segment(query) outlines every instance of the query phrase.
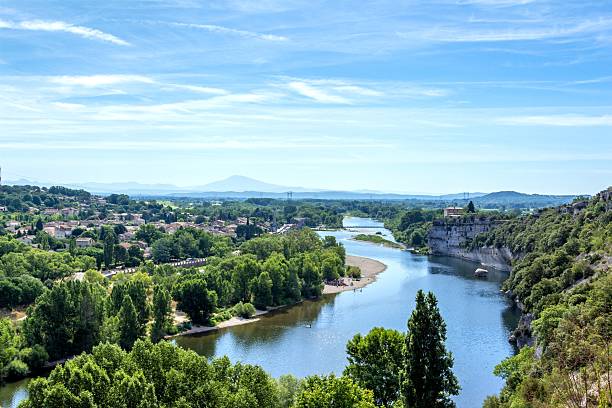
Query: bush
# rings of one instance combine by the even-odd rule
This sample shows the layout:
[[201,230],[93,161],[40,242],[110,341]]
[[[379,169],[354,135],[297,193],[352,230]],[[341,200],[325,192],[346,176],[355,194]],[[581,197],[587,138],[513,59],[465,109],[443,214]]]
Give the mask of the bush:
[[13,359],[5,368],[6,378],[11,380],[18,379],[25,377],[29,372],[27,364],[22,361],[18,359]]
[[234,313],[233,309],[229,309],[231,310],[225,310],[221,312],[217,313],[213,316],[212,321],[215,325],[219,323],[230,319],[234,316]]
[[45,363],[49,358],[48,354],[44,348],[40,345],[36,344],[31,348],[25,348],[20,351],[19,356],[20,360],[25,361],[31,369],[35,369],[42,368]]
[[235,315],[245,318],[250,318],[254,316],[256,312],[256,310],[254,306],[250,303],[244,303],[240,302],[235,305],[233,309]]
[[498,396],[492,395],[494,396],[489,396],[485,399],[483,404],[483,408],[501,408],[502,404]]
[[347,266],[346,271],[346,276],[351,277],[349,278],[360,279],[361,277],[361,270],[359,267],[355,266]]

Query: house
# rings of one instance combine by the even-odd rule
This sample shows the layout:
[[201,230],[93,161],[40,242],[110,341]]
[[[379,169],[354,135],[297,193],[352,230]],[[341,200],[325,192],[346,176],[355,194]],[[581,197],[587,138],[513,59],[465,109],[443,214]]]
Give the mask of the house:
[[17,241],[21,242],[28,245],[32,245],[33,241],[33,240],[35,237],[36,236],[29,235],[25,235],[18,238],[17,237]]
[[80,248],[87,248],[93,246],[94,242],[94,240],[92,238],[88,237],[80,237],[75,240],[75,242],[77,247]]
[[307,219],[308,218],[304,218],[300,217],[298,218],[294,218],[293,220],[296,225],[295,224],[295,228],[300,229],[304,227],[306,223]]
[[6,227],[14,231],[17,231],[21,225],[21,223],[17,221],[9,221],[6,223]]
[[75,208],[69,207],[65,208],[64,207],[61,211],[61,214],[64,216],[73,216],[78,214],[79,210]]
[[48,208],[43,211],[43,214],[46,215],[50,216],[55,215],[60,213],[60,210],[56,208]]
[[444,208],[444,217],[447,218],[451,218],[458,217],[462,216],[465,212],[465,209],[461,207],[451,206],[453,207],[448,207]]
[[3,206],[0,206],[0,212],[6,212],[8,211],[7,207]]
[[47,226],[43,228],[43,231],[50,235],[52,237],[58,239],[64,239],[70,236],[71,236],[72,232],[70,228],[69,227],[65,227],[61,225],[54,225],[52,226]]

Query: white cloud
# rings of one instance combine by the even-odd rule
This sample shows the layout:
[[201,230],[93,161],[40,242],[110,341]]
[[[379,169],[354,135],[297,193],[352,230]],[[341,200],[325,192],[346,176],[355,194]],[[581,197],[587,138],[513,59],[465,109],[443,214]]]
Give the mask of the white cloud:
[[457,4],[466,5],[477,5],[486,6],[503,7],[507,7],[524,5],[529,4],[535,2],[535,0],[462,0],[457,2]]
[[342,92],[352,93],[357,95],[368,96],[382,96],[383,93],[372,89],[366,88],[360,86],[350,85],[340,85],[333,88],[336,90]]
[[292,90],[303,96],[310,98],[318,102],[324,103],[341,104],[350,104],[351,102],[347,99],[341,96],[332,94],[325,91],[319,88],[304,82],[292,81],[287,84],[287,87]]
[[505,118],[499,118],[496,122],[507,125],[530,126],[548,126],[571,127],[611,126],[612,126],[612,115],[587,116],[583,115],[542,115],[538,116],[517,116]]
[[54,106],[62,110],[73,111],[85,108],[85,105],[79,104],[70,103],[58,102],[54,102],[53,105]]
[[287,37],[269,34],[266,34],[249,31],[230,28],[217,25],[203,24],[179,23],[170,23],[170,25],[174,26],[205,30],[214,33],[235,35],[241,37],[268,41],[279,42],[288,41]]
[[64,32],[73,34],[88,39],[95,39],[119,45],[126,46],[130,45],[128,42],[111,34],[96,29],[72,24],[60,21],[50,21],[36,20],[15,22],[4,20],[0,20],[0,29],[28,30],[33,31],[58,32]]
[[172,88],[182,89],[197,93],[217,95],[224,95],[228,93],[226,90],[220,88],[212,87],[208,87],[192,85],[173,84],[169,84]]
[[63,85],[68,85],[75,86],[73,85],[88,87],[95,87],[113,85],[125,83],[154,83],[155,81],[149,77],[138,75],[91,75],[89,76],[63,76],[51,77],[49,78],[50,82]]
[[408,31],[404,32],[400,31],[395,32],[397,36],[404,39],[422,39],[441,42],[496,42],[519,41],[529,41],[555,39],[565,38],[580,35],[599,33],[606,31],[612,30],[612,18],[600,18],[572,24],[560,24],[547,27],[527,28],[505,29],[475,29],[471,28],[442,26],[429,30]]
[[141,141],[133,140],[122,141],[118,140],[98,140],[80,141],[76,143],[69,141],[40,141],[34,142],[28,141],[0,142],[0,148],[7,149],[42,149],[65,150],[158,150],[164,151],[171,150],[185,151],[196,150],[237,150],[300,149],[355,148],[369,149],[374,148],[387,148],[391,146],[387,143],[371,142],[367,141],[361,142],[344,143],[341,141],[337,143],[331,143],[307,140],[286,141],[269,139],[250,140],[228,139],[230,140],[207,141],[185,140],[160,141],[150,140]]

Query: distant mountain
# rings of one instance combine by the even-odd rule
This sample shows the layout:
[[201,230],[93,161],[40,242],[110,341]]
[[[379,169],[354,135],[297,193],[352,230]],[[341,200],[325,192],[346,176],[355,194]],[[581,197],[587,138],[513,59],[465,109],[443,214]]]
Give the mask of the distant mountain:
[[93,193],[105,195],[113,193],[127,194],[132,196],[157,197],[220,199],[224,198],[235,199],[258,198],[262,197],[269,198],[283,199],[287,198],[287,192],[292,192],[293,199],[378,200],[409,200],[422,201],[424,205],[442,206],[447,205],[453,205],[466,206],[471,199],[480,208],[536,208],[561,205],[572,201],[575,196],[569,195],[550,195],[528,194],[512,191],[502,191],[490,193],[473,192],[438,195],[390,193],[370,190],[344,191],[313,189],[286,186],[268,183],[245,176],[234,175],[225,179],[198,186],[180,187],[170,184],[143,184],[136,182],[102,183],[93,182],[85,183],[61,183],[39,182],[23,179],[5,182],[7,184],[47,186],[60,185],[71,188],[83,189]]
[[135,182],[105,183],[87,182],[89,183],[75,183],[65,184],[66,187],[75,188],[81,188],[93,193],[102,194],[110,194],[115,193],[119,194],[136,195],[159,194],[168,194],[188,190],[169,184],[143,184]]
[[481,207],[492,207],[529,208],[537,208],[555,206],[566,204],[572,202],[576,195],[551,195],[527,194],[514,191],[501,191],[487,194],[473,199],[474,203]]
[[480,197],[485,195],[488,193],[476,192],[472,192],[470,193],[466,193],[448,194],[437,196],[439,198],[443,200],[455,200],[472,199]]
[[234,175],[225,179],[206,184],[201,186],[191,187],[190,191],[213,192],[250,192],[277,193],[284,193],[290,191],[298,192],[301,191],[321,191],[316,189],[307,189],[300,187],[292,187],[279,185],[268,183],[245,176]]

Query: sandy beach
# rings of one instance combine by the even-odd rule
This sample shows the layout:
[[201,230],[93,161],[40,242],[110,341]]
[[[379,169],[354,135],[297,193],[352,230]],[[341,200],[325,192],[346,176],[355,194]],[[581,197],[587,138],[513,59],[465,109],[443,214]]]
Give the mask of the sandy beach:
[[346,266],[356,266],[360,268],[362,276],[360,280],[356,280],[349,278],[343,278],[347,286],[340,286],[328,285],[326,284],[323,290],[323,294],[332,294],[362,288],[376,280],[376,276],[388,268],[385,264],[379,261],[373,259],[350,255],[346,255]]
[[[277,308],[269,310],[265,311],[261,310],[256,310],[255,316],[251,318],[246,318],[235,316],[225,321],[221,322],[215,326],[203,326],[195,325],[190,329],[186,331],[178,333],[173,336],[168,336],[169,338],[179,336],[196,334],[219,330],[225,328],[242,325],[259,321],[259,316],[263,315]],[[175,321],[181,321],[180,317],[176,316],[180,318],[175,318]]]
[[[322,293],[325,295],[338,293],[362,288],[367,285],[375,281],[377,275],[388,268],[384,263],[373,259],[358,256],[346,255],[346,266],[358,266],[361,270],[362,276],[360,280],[356,280],[349,278],[344,278],[346,285],[344,286],[325,285]],[[233,317],[214,326],[194,326],[189,330],[182,332],[170,337],[189,335],[214,331],[235,326],[257,322],[261,316],[268,313],[283,307],[289,307],[294,305],[288,305],[268,309],[267,311],[257,310],[255,316],[251,318]],[[181,311],[175,311],[175,323],[181,323],[188,320],[187,316]]]

